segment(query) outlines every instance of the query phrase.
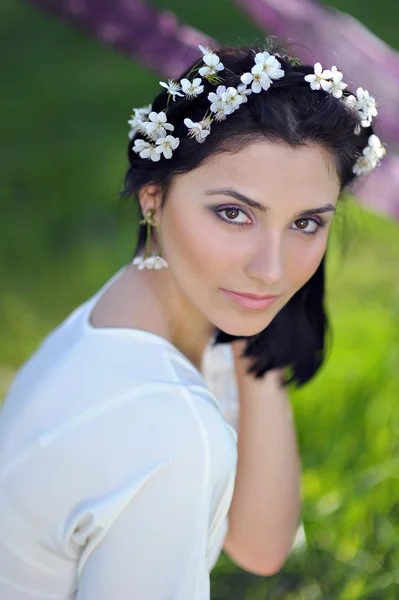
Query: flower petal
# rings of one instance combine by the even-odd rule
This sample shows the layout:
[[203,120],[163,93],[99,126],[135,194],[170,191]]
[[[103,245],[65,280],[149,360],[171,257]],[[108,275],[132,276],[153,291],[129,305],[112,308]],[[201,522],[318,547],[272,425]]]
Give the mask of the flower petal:
[[240,78],[243,83],[247,85],[251,83],[253,79],[253,75],[251,73],[247,72],[242,75],[241,78]]

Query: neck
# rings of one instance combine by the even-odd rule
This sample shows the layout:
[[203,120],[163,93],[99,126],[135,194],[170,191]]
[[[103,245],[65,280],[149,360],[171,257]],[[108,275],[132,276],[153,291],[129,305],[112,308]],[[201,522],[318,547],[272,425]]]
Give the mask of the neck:
[[173,344],[197,369],[201,370],[202,357],[206,347],[215,331],[214,325],[208,321],[188,299],[177,286],[171,274],[169,269],[139,270],[133,265],[129,265],[129,276],[134,290],[133,297],[139,299],[132,308],[136,321],[140,319],[140,326],[165,338]]

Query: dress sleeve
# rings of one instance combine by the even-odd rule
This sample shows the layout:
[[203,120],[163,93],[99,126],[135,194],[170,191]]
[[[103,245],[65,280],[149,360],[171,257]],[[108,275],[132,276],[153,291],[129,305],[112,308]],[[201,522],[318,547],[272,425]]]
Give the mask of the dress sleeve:
[[[223,517],[222,513],[227,513],[232,494],[231,481],[234,475],[235,461],[232,439],[218,410],[203,398],[197,397],[185,389],[183,398],[173,402],[163,395],[162,399],[146,398],[147,403],[140,423],[132,426],[132,435],[136,437],[129,458],[130,463],[146,464],[145,456],[151,456],[151,461],[145,469],[134,471],[141,474],[114,498],[87,511],[74,532],[74,543],[85,543],[86,555],[80,564],[79,580],[76,600],[210,600],[209,562],[208,558],[210,529],[215,526],[215,518]],[[112,521],[105,535],[99,536],[102,524],[107,521]],[[119,505],[117,518],[109,517]]]

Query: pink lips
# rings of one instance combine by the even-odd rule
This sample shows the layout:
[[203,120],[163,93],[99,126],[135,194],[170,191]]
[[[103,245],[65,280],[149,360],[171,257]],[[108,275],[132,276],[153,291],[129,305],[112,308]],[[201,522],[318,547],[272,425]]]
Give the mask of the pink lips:
[[222,289],[224,293],[240,305],[246,308],[256,309],[261,310],[266,308],[274,302],[278,296],[257,296],[250,294],[246,295],[233,292],[228,290]]

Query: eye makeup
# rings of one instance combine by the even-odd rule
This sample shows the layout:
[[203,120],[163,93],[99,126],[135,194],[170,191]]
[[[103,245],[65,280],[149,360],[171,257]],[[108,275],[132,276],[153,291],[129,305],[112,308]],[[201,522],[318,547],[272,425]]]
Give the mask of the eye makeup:
[[[229,210],[245,215],[248,219],[252,219],[240,206],[234,205],[219,205],[215,206],[207,206],[216,216],[220,220],[230,225],[237,226],[247,226],[251,225],[252,221],[250,223],[246,222],[240,222],[229,219],[222,217],[220,213],[225,212]],[[294,222],[307,221],[315,223],[319,227],[314,231],[306,231],[299,228],[293,230],[295,231],[299,231],[307,235],[316,235],[320,229],[326,225],[326,221],[320,217],[316,217],[304,216],[296,219]]]

